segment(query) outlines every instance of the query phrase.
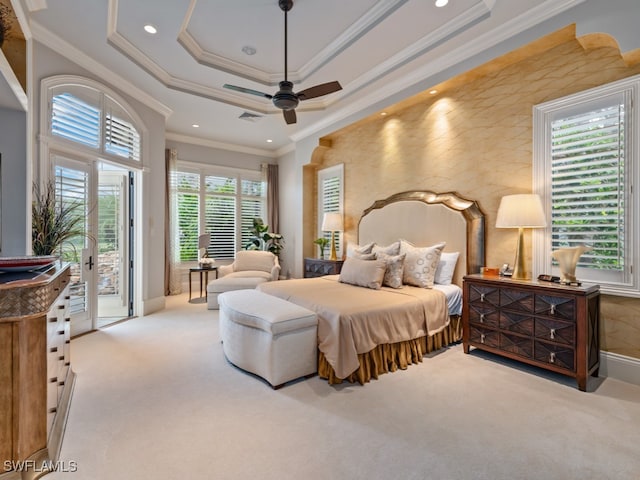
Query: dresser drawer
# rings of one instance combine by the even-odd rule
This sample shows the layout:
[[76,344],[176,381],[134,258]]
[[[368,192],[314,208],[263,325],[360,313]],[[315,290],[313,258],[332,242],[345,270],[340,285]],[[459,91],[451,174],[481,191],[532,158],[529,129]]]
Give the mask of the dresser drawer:
[[498,331],[485,328],[474,325],[470,325],[469,332],[469,338],[471,342],[484,345],[490,347],[498,348],[500,343],[499,338],[499,333]]
[[545,340],[552,342],[574,346],[576,341],[576,332],[575,323],[561,321],[544,318],[536,318],[535,323],[535,338]]
[[573,371],[575,370],[575,352],[573,348],[566,346],[558,345],[536,340],[534,343],[534,359],[540,362]]
[[500,328],[508,331],[522,334],[532,336],[534,331],[534,317],[530,315],[504,310],[500,312],[499,323]]
[[534,312],[534,293],[530,291],[504,288],[500,292],[500,307],[515,311],[529,313]]
[[535,298],[535,313],[538,315],[543,315],[570,321],[575,322],[576,316],[576,309],[574,297],[566,297],[551,295],[542,295],[538,294]]
[[469,285],[469,290],[468,292],[470,305],[480,306],[479,305],[498,307],[500,299],[500,292],[498,288],[480,285],[473,285]]
[[495,309],[492,305],[479,303],[471,304],[469,308],[469,322],[475,324],[493,327],[497,327],[499,324],[499,311]]
[[500,350],[508,352],[527,358],[533,358],[533,340],[529,337],[515,334],[511,334],[507,332],[500,332],[499,340],[500,342]]

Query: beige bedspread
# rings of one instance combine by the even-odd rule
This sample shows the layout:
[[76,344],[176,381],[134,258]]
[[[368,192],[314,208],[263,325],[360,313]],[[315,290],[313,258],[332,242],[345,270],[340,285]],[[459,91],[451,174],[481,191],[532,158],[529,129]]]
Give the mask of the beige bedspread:
[[258,286],[259,290],[315,311],[319,316],[318,335],[319,348],[339,378],[345,378],[359,367],[358,354],[369,352],[378,345],[400,342],[438,333],[448,325],[449,319],[445,294],[437,290],[405,286],[401,289],[384,288],[376,290],[340,283],[337,275],[323,277],[267,282]]

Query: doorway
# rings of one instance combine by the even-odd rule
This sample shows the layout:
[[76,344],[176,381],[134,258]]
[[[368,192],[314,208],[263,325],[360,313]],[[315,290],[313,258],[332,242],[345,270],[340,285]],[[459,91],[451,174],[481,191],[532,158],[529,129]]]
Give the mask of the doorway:
[[73,208],[76,215],[83,217],[81,229],[83,234],[70,239],[61,246],[61,258],[71,265],[70,304],[71,332],[73,337],[130,317],[134,315],[133,264],[133,234],[133,172],[125,168],[99,161],[86,162],[59,155],[54,155],[54,174],[57,198],[61,205]]

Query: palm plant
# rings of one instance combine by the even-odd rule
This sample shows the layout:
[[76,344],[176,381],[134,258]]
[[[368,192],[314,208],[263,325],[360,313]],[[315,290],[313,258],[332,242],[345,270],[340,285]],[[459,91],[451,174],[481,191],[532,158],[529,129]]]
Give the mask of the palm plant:
[[49,182],[42,192],[38,185],[34,185],[34,191],[32,207],[32,249],[34,255],[51,255],[60,251],[62,244],[78,237],[82,238],[87,236],[84,226],[85,216],[84,210],[80,208],[83,204],[77,203],[69,203],[65,204],[56,201],[55,185]]

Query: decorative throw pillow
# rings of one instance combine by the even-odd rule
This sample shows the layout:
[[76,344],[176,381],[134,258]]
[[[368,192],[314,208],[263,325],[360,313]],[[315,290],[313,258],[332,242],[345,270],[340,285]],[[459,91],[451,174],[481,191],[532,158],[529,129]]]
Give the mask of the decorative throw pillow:
[[406,254],[404,265],[403,280],[405,284],[412,285],[424,288],[430,288],[433,286],[435,275],[439,262],[442,251],[445,245],[445,242],[428,247],[416,247],[406,240],[401,240],[401,253]]
[[376,258],[376,254],[374,253],[362,253],[354,252],[350,258],[354,258],[362,260],[375,260]]
[[400,240],[389,245],[385,246],[374,245],[372,249],[372,253],[383,253],[389,255],[396,255],[400,254]]
[[380,260],[376,260],[370,261],[347,257],[343,264],[339,278],[340,282],[373,289],[380,289],[381,287],[386,267],[384,261]]
[[451,284],[453,277],[457,261],[459,256],[459,252],[442,252],[438,266],[435,274],[434,283],[438,284],[447,285]]
[[372,253],[372,249],[375,244],[374,241],[364,245],[352,244],[347,245],[347,257],[353,257],[355,253],[362,254],[368,254]]
[[392,256],[380,252],[376,254],[378,259],[384,260],[386,267],[382,285],[394,288],[402,288],[403,284],[403,277],[405,254],[403,254]]

